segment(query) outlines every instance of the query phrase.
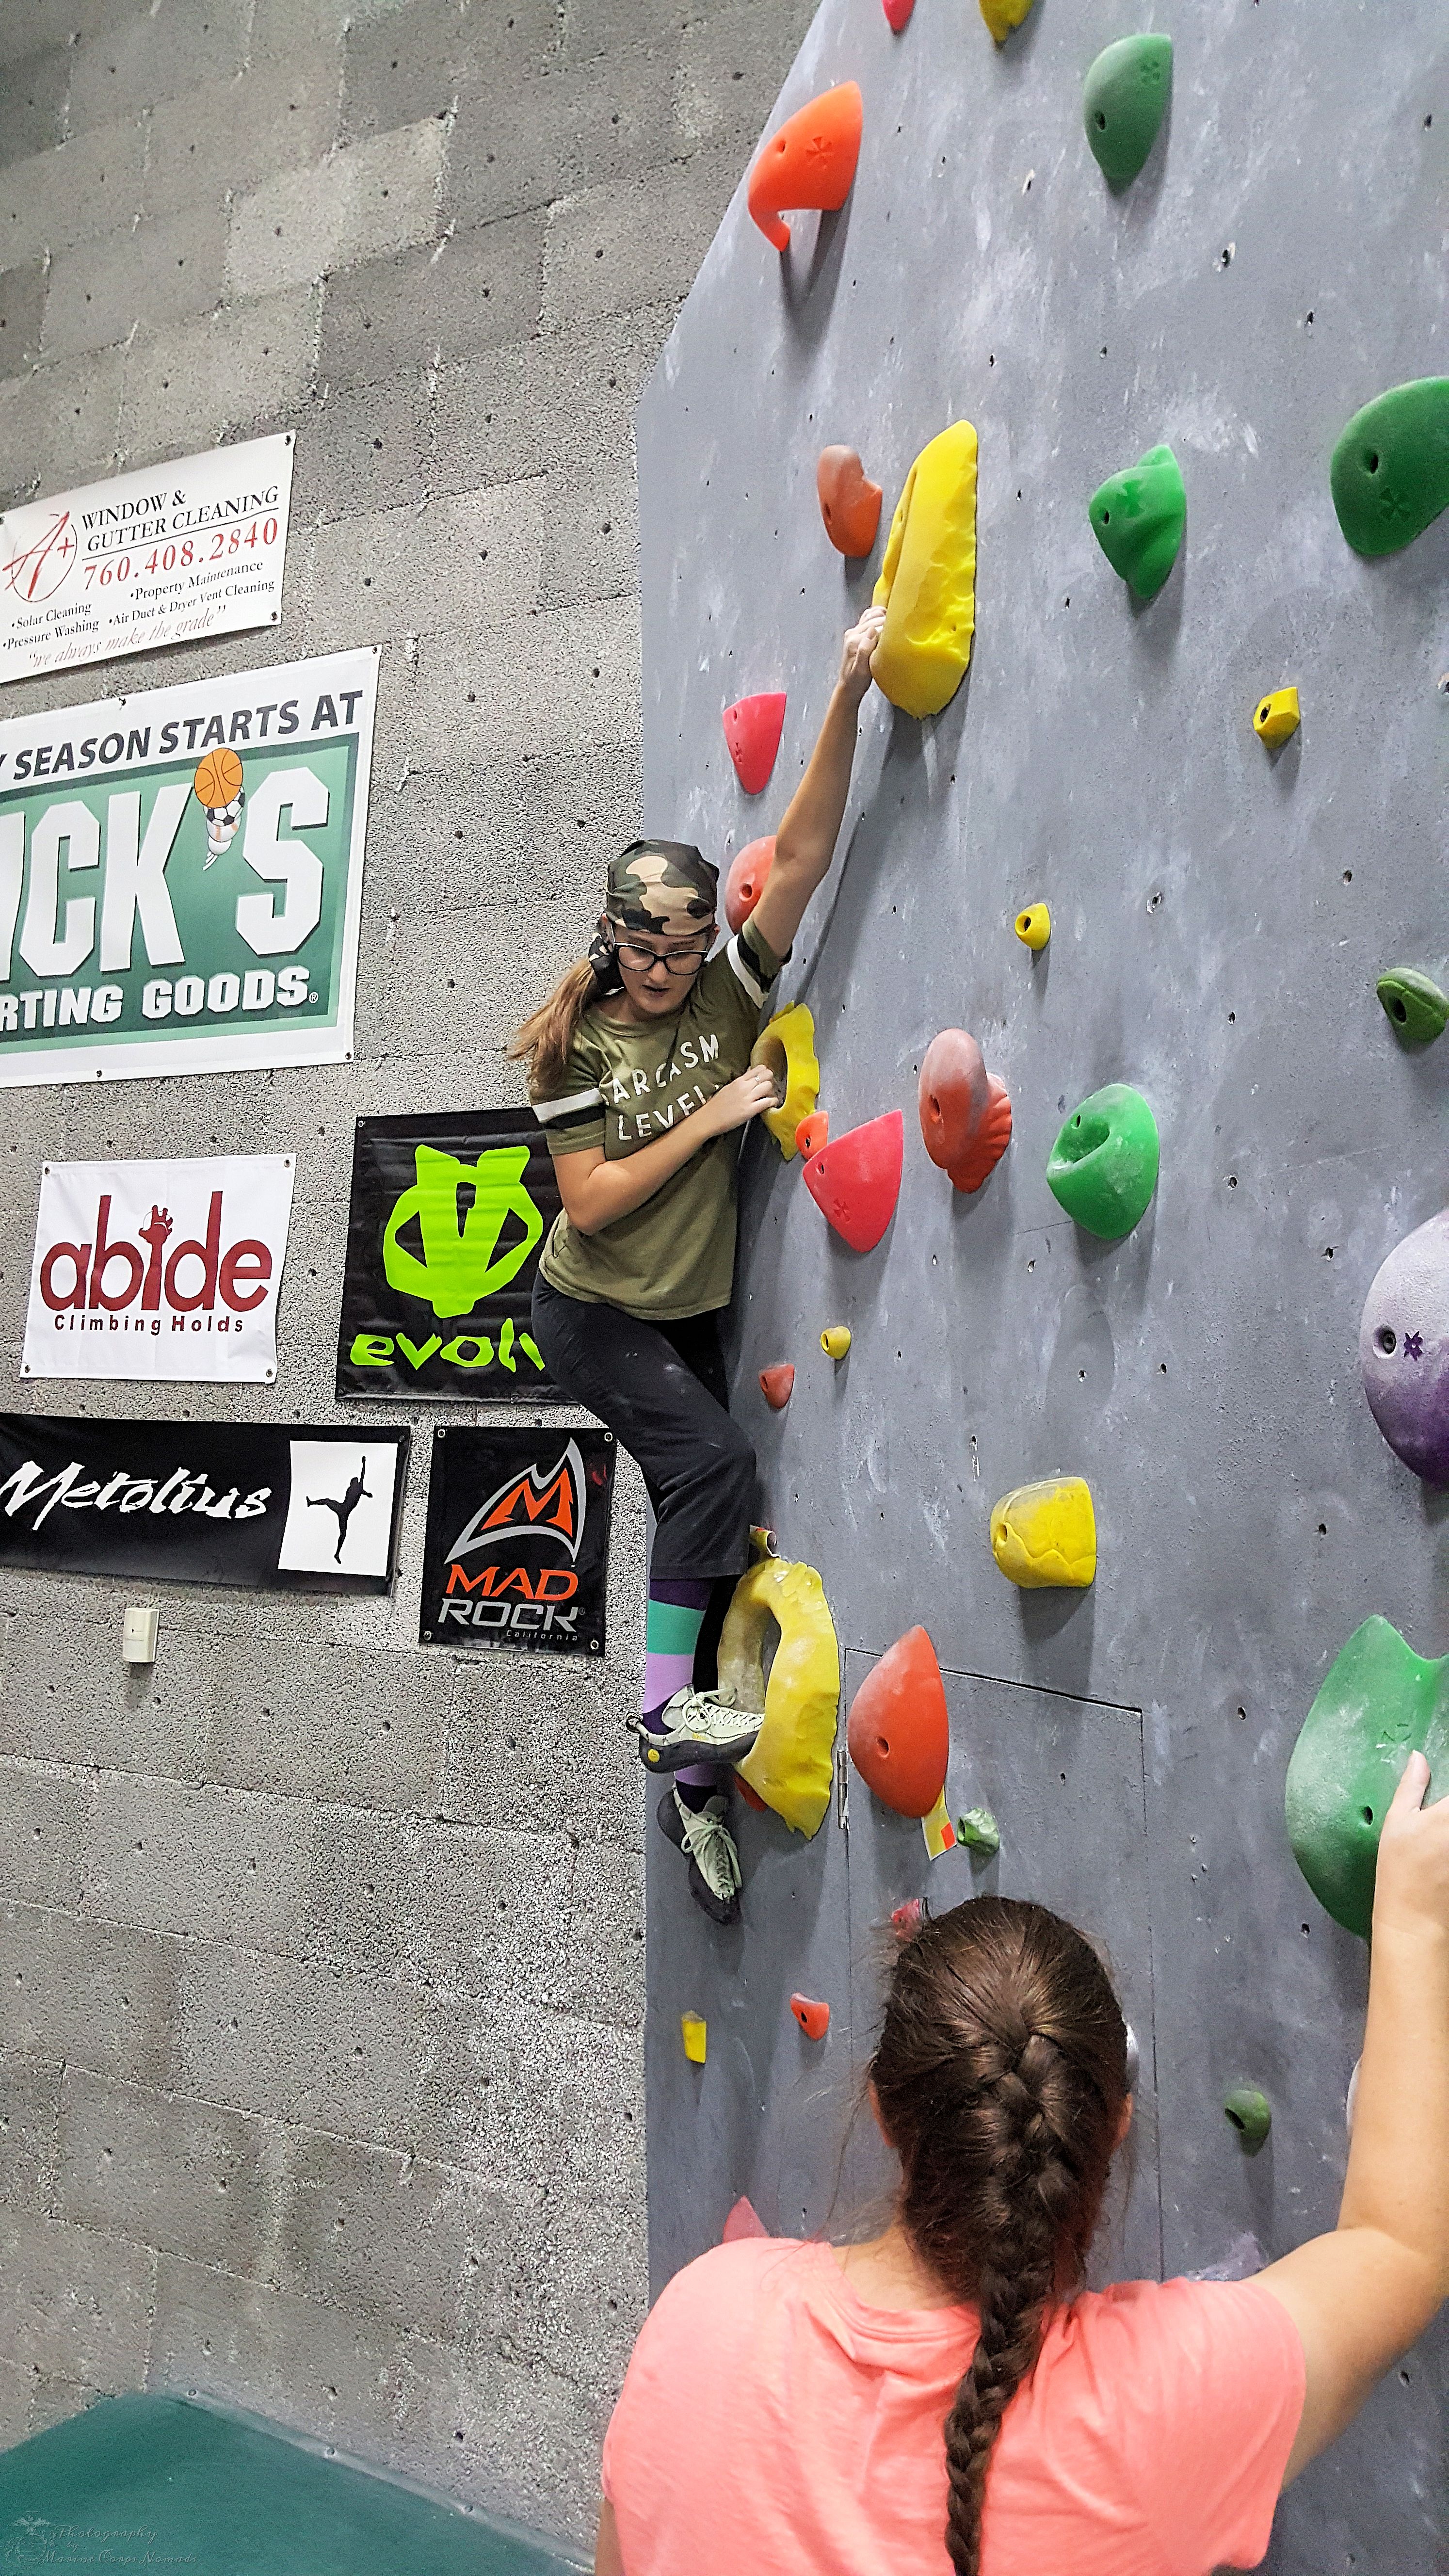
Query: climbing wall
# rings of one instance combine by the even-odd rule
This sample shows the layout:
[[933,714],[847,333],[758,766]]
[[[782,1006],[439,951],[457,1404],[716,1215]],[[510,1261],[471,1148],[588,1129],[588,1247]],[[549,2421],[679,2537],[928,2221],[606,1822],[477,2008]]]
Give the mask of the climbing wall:
[[[821,445],[854,445],[892,505],[918,449],[959,416],[980,431],[977,632],[970,678],[929,721],[868,702],[839,869],[809,912],[781,989],[812,1008],[832,1134],[899,1106],[906,1114],[905,1175],[892,1227],[874,1252],[849,1252],[767,1137],[748,1142],[735,1316],[735,1383],[782,1551],[820,1569],[841,1641],[847,1703],[875,1657],[918,1620],[935,1640],[951,1710],[950,1806],[995,1810],[1000,1857],[927,1860],[919,1826],[883,1810],[852,1771],[809,1846],[771,1816],[744,1816],[745,1921],[720,1935],[690,1905],[677,1857],[654,1837],[649,1897],[650,2204],[656,2280],[715,2238],[737,2193],[784,2232],[845,2223],[879,2175],[866,2141],[839,2142],[872,2028],[880,1923],[903,1897],[1032,1892],[1106,1940],[1143,2053],[1137,2173],[1106,2267],[1171,2273],[1275,2254],[1333,2220],[1345,2161],[1344,2090],[1360,2044],[1367,1955],[1308,1895],[1284,1836],[1283,1773],[1318,1681],[1358,1620],[1380,1610],[1425,1654],[1449,1646],[1445,1509],[1387,1449],[1361,1395],[1356,1336],[1367,1285],[1390,1246],[1442,1204],[1449,1045],[1404,1052],[1374,997],[1375,976],[1402,962],[1444,979],[1449,937],[1440,849],[1449,721],[1449,517],[1382,562],[1350,551],[1330,502],[1328,459],[1345,420],[1381,389],[1444,366],[1449,37],[1439,0],[1223,0],[1212,10],[1045,0],[999,51],[969,0],[921,0],[898,36],[876,0],[824,0],[778,113],[847,78],[865,97],[859,175],[840,213],[794,217],[788,254],[771,248],[736,197],[640,407],[647,824],[727,857],[778,821],[825,712],[843,628],[868,601],[881,555],[849,565],[827,543],[814,490]],[[1449,2564],[1436,2431],[1446,2348],[1437,2336],[1387,2381],[1352,2433],[1286,2500],[1271,2563],[1294,2576]],[[1066,1112],[1117,1080],[1143,1092],[1161,1128],[1161,1184],[1143,1222],[1118,1245],[1080,1233],[1046,1190],[1045,1161]],[[1014,1141],[979,1195],[959,1196],[923,1151],[915,1101],[924,1047],[947,1026],[970,1029],[1013,1099]],[[1176,39],[1170,117],[1136,185],[1114,197],[1083,137],[1082,79],[1100,47],[1145,23]],[[993,1500],[1054,1468],[1090,1479],[1101,1551],[1092,1590],[1019,1592],[998,1574],[987,1539]],[[1105,478],[1166,440],[1187,484],[1186,545],[1161,595],[1138,606],[1097,547],[1086,503]],[[727,758],[720,710],[749,691],[788,692],[782,748],[766,793],[747,799]],[[1220,2107],[1240,2082],[1268,2095],[1273,2132],[1249,2158]],[[1299,688],[1302,728],[1271,758],[1251,726],[1266,691]],[[807,2042],[787,2012],[795,1987],[832,2003],[827,2040]],[[1035,958],[1012,934],[1015,913],[1045,899],[1052,940]],[[756,1373],[788,1359],[798,1372],[788,1408],[768,1410]],[[680,2010],[707,2017],[707,2064],[684,2062]],[[854,1335],[843,1364],[817,1348],[834,1321]]]

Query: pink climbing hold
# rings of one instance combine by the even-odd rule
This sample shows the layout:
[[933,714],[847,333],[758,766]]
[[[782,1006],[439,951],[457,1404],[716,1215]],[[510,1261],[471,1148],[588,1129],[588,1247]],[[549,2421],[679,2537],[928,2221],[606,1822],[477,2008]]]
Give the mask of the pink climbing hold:
[[892,1929],[898,1940],[904,1943],[914,1938],[921,1926],[923,1911],[923,1901],[919,1896],[905,1901],[893,1909],[891,1917]]
[[779,748],[787,700],[785,693],[764,693],[740,700],[723,711],[723,726],[730,755],[744,791],[753,796],[761,793],[769,780]]
[[914,5],[914,0],[883,0],[884,13],[893,32],[902,32],[910,19]]
[[730,2243],[746,2239],[767,2237],[768,2231],[746,2196],[741,2196],[734,2204],[726,2217],[720,2242]]
[[974,1192],[980,1188],[1006,1149],[1012,1134],[1012,1110],[1004,1084],[988,1074],[978,1043],[961,1029],[947,1029],[934,1038],[924,1054],[919,1080],[919,1112],[923,1139],[932,1162],[947,1172],[957,1191]]
[[758,902],[766,884],[774,858],[775,835],[751,841],[737,853],[727,872],[724,896],[725,917],[729,931],[737,933]]
[[804,1164],[805,1183],[833,1229],[856,1251],[867,1252],[879,1244],[895,1212],[903,1169],[903,1115],[896,1109],[832,1140]]

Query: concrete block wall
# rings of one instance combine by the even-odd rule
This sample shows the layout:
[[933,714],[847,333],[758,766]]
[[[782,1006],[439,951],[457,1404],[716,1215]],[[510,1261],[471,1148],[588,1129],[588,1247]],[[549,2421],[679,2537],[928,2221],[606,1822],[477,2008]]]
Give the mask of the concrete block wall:
[[[520,1098],[504,1039],[587,936],[604,859],[641,827],[633,408],[812,14],[806,0],[6,0],[0,11],[0,504],[230,438],[297,431],[293,526],[282,629],[10,687],[1,715],[357,643],[383,647],[354,1063],[337,1069],[8,1093],[0,1145],[0,1385],[23,1406],[17,1359],[42,1158],[296,1149],[299,1173],[273,1389],[50,1389],[52,1409],[329,1419],[353,1116]],[[453,2493],[577,2536],[592,2522],[598,2440],[644,2301],[642,1803],[624,1729],[641,1661],[642,1502],[632,1469],[620,1475],[606,1665],[437,1655],[415,1645],[429,1417],[423,1409],[392,1602],[164,1593],[155,1671],[120,1666],[120,1587],[0,1574],[0,2439],[15,2440],[110,2389],[199,2386]]]

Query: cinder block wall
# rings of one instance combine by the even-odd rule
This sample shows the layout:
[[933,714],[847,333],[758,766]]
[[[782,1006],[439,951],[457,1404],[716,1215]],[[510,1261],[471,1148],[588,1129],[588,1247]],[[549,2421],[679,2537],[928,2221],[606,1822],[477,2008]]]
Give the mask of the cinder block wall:
[[[275,1388],[54,1389],[57,1409],[338,1419],[331,1392],[353,1116],[520,1098],[501,1048],[522,1004],[581,949],[606,855],[641,827],[633,408],[812,13],[804,0],[126,0],[2,0],[0,32],[0,504],[241,435],[296,428],[294,512],[283,629],[8,688],[0,715],[361,643],[383,646],[354,1064],[336,1069],[6,1093],[0,1136],[0,1387],[12,1408],[41,1159],[294,1148],[300,1159]],[[206,2388],[358,2454],[568,2534],[591,2521],[598,2439],[644,2298],[641,1802],[624,1727],[641,1657],[642,1502],[631,1471],[619,1494],[607,1665],[425,1653],[415,1643],[427,1441],[415,1457],[395,1599],[357,1604],[180,1591],[164,1599],[155,1672],[125,1674],[119,1586],[0,1575],[0,2439],[15,2440],[105,2392],[141,2384]]]

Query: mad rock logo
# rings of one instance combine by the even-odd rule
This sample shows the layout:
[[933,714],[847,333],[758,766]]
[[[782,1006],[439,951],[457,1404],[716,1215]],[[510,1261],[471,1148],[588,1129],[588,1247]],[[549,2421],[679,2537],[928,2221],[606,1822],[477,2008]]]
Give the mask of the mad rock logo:
[[268,1381],[275,1376],[277,1298],[285,1255],[294,1173],[292,1155],[151,1163],[45,1165],[43,1169],[22,1366],[26,1376],[113,1379]]
[[543,1447],[544,1434],[502,1431],[439,1433],[435,1440],[420,1625],[422,1641],[602,1652],[613,1464],[612,1434],[583,1432]]

